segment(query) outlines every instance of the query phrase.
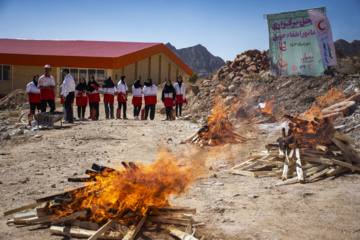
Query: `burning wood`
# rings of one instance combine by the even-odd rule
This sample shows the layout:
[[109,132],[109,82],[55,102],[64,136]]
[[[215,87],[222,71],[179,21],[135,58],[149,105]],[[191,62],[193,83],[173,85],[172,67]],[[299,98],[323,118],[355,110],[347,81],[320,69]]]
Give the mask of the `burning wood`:
[[206,122],[204,126],[199,130],[191,137],[186,141],[192,144],[206,145],[210,145],[212,146],[216,145],[220,145],[228,143],[237,143],[244,142],[245,138],[235,133],[233,124],[229,121],[229,117],[225,110],[226,108],[225,104],[224,104],[221,99],[217,100],[212,112],[211,116],[208,117]]
[[354,143],[350,138],[340,132],[335,130],[331,120],[327,118],[315,118],[311,121],[286,115],[285,117],[291,120],[288,133],[283,128],[282,137],[278,139],[279,144],[270,144],[266,145],[267,153],[261,153],[254,156],[249,156],[246,162],[233,167],[230,172],[234,174],[238,174],[256,177],[263,176],[276,176],[284,180],[276,185],[281,185],[299,182],[310,182],[326,176],[330,177],[348,171],[360,171],[360,157],[359,152],[355,150]]
[[171,207],[167,200],[170,195],[184,193],[190,183],[196,179],[190,168],[181,168],[174,162],[160,157],[158,161],[151,166],[138,166],[131,162],[122,164],[127,168],[124,170],[114,169],[94,164],[91,170],[86,171],[94,182],[84,187],[36,200],[36,203],[5,212],[5,216],[27,209],[38,207],[28,214],[16,214],[13,219],[8,220],[8,224],[24,225],[49,223],[52,225],[50,229],[51,233],[62,235],[78,237],[86,237],[90,240],[99,239],[134,239],[144,222],[152,223],[173,224],[186,226],[195,223],[191,216],[197,210],[185,207]]

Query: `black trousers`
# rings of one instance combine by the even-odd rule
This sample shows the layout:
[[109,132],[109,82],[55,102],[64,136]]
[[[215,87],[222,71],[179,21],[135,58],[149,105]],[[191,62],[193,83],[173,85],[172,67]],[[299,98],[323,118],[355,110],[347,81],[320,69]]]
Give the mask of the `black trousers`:
[[91,102],[90,104],[89,102],[90,112],[90,119],[92,114],[92,109],[95,108],[96,112],[95,119],[98,120],[99,118],[99,102]]
[[37,108],[38,111],[42,110],[41,109],[41,103],[31,103],[30,101],[30,112],[33,114],[35,114],[35,109]]
[[118,107],[120,110],[120,112],[122,107],[123,109],[123,119],[127,118],[126,117],[126,112],[127,104],[126,103],[128,102],[118,102]]
[[84,118],[85,116],[86,106],[78,106],[77,108],[78,118]]
[[66,114],[66,119],[68,122],[72,122],[74,121],[73,117],[73,113],[72,102],[74,98],[75,95],[74,92],[69,92],[67,96],[66,97],[64,104],[65,104]]
[[41,100],[41,112],[46,112],[47,103],[48,105],[49,103],[50,111],[50,112],[54,112],[55,110],[55,100]]
[[145,119],[146,121],[149,113],[149,109],[150,111],[150,119],[153,120],[154,120],[155,114],[155,104],[151,104],[149,105],[145,105]]
[[140,116],[139,115],[141,110],[141,106],[136,105],[132,105],[134,106],[134,117]]
[[[177,118],[179,115],[181,117],[182,111],[182,103],[177,103],[175,108],[176,110],[176,114]],[[178,113],[179,111],[179,114]]]
[[110,118],[113,119],[114,117],[114,105],[108,102],[106,102],[105,104],[104,102],[105,110],[106,119],[109,119],[109,114],[110,116]]
[[171,115],[172,107],[171,106],[167,106],[166,109],[166,118],[167,120],[171,120]]

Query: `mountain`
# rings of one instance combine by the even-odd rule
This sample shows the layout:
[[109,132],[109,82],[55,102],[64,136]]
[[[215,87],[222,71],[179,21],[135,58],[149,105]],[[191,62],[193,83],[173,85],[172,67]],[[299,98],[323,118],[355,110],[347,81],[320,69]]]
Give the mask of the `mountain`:
[[226,65],[225,61],[220,57],[216,57],[209,52],[205,47],[200,44],[192,47],[177,49],[169,43],[166,44],[166,46],[176,55],[191,68],[197,73],[199,77],[208,78],[210,73],[213,73],[216,69],[216,71],[222,66]]
[[356,40],[350,43],[345,40],[341,39],[338,40],[334,42],[335,48],[337,50],[337,54],[339,53],[344,56],[347,56],[352,55],[350,56],[359,55],[360,53],[360,41]]

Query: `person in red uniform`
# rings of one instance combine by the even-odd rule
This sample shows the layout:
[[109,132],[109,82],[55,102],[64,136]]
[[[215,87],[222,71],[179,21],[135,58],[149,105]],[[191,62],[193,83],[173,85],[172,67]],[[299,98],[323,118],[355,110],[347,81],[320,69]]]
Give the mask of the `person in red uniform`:
[[76,99],[77,111],[79,120],[85,121],[85,114],[86,108],[88,101],[87,92],[87,86],[86,81],[84,77],[81,77],[77,86],[76,87],[75,96],[76,94]]
[[182,109],[182,104],[185,103],[186,103],[185,90],[185,85],[182,81],[182,77],[180,76],[178,76],[177,81],[178,82],[174,84],[174,87],[176,91],[176,108],[175,106],[176,111],[176,115],[177,119],[181,119]]
[[41,109],[41,104],[40,89],[37,88],[39,77],[40,76],[36,75],[33,77],[33,81],[28,84],[26,90],[26,91],[29,97],[30,108],[30,112],[33,114],[35,114],[35,109],[37,108],[39,112]]
[[109,106],[110,108],[110,118],[113,119],[114,119],[114,105],[113,107],[114,101],[114,96],[117,91],[116,87],[112,80],[110,76],[106,78],[102,86],[102,88],[104,95],[104,102],[106,119],[109,119]]
[[118,107],[120,110],[120,112],[122,107],[123,109],[123,119],[127,119],[126,115],[127,101],[128,87],[126,83],[126,76],[123,75],[118,83],[117,87],[118,93],[117,95]]
[[135,81],[133,86],[132,87],[132,95],[133,93],[132,103],[134,107],[134,118],[135,120],[139,120],[139,116],[142,104],[142,87],[141,82],[139,79]]
[[162,103],[163,101],[165,108],[166,106],[166,119],[164,120],[172,120],[171,113],[173,106],[175,106],[176,94],[176,92],[174,86],[172,85],[170,80],[168,80],[165,85],[162,91]]
[[96,111],[95,120],[98,120],[99,116],[99,106],[100,98],[99,91],[98,91],[100,86],[95,80],[94,76],[92,75],[90,75],[88,85],[89,103],[90,111],[90,115],[89,120],[91,117],[91,113],[93,108],[95,108]]
[[157,86],[152,83],[152,79],[150,78],[148,78],[145,83],[144,86],[143,91],[145,103],[145,119],[146,121],[150,110],[150,119],[153,120],[154,120],[155,116],[155,108],[157,101]]
[[55,82],[54,77],[50,75],[51,70],[51,66],[49,65],[45,65],[44,68],[45,74],[40,77],[38,83],[38,89],[40,89],[41,105],[41,112],[46,112],[47,103],[48,104],[49,104],[50,109],[50,113],[55,111],[55,92],[54,94]]

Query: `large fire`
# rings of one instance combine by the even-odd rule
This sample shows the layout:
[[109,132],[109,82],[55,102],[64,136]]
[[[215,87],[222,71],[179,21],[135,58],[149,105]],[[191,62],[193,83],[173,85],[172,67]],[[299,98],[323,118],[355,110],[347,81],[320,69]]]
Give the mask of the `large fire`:
[[234,132],[235,128],[229,119],[229,114],[226,106],[223,102],[221,98],[217,98],[211,114],[207,119],[205,125],[197,132],[197,136],[190,139],[190,143],[197,143],[205,145],[212,145],[210,146],[220,145],[228,143],[238,143],[243,141],[245,139],[240,136]]
[[160,208],[169,204],[169,197],[172,195],[178,195],[183,194],[194,181],[202,172],[203,168],[196,166],[192,163],[187,163],[187,166],[180,167],[178,158],[172,153],[168,151],[162,150],[158,154],[158,158],[156,162],[148,165],[139,165],[129,164],[126,170],[122,169],[115,169],[106,170],[100,174],[95,175],[96,182],[78,190],[72,192],[65,197],[67,200],[61,203],[55,213],[57,217],[61,217],[79,210],[88,209],[89,213],[87,215],[88,220],[100,222],[109,220],[118,214],[124,211],[134,211],[139,212],[143,215],[151,208]]
[[327,145],[329,135],[334,132],[334,128],[333,121],[336,119],[333,117],[322,116],[322,110],[332,105],[343,101],[345,97],[342,90],[339,90],[335,88],[331,88],[329,92],[324,96],[318,97],[312,106],[310,110],[309,110],[299,117],[293,117],[286,115],[284,116],[291,120],[291,122],[289,125],[289,130],[287,135],[287,139],[291,139],[290,146],[294,144],[298,147],[316,148],[317,145]]

